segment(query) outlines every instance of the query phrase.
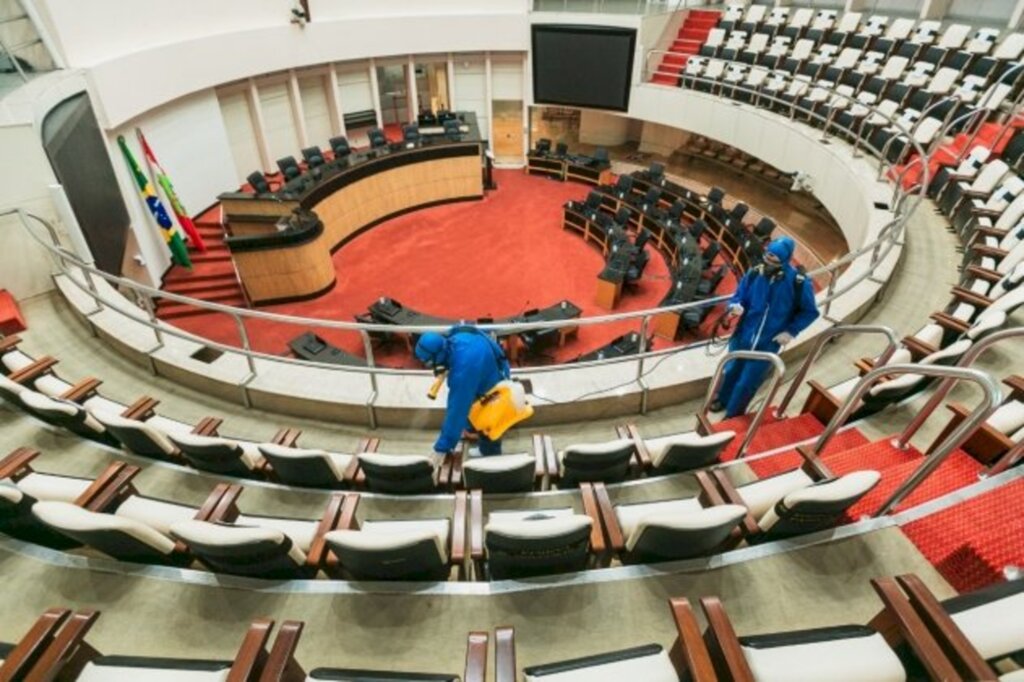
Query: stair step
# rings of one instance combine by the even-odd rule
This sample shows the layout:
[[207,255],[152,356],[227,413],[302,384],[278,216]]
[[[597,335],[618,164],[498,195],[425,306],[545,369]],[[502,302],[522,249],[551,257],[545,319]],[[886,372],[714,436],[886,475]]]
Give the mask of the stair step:
[[[748,467],[757,474],[758,478],[765,478],[800,467],[804,462],[803,457],[795,449],[764,459],[747,462]],[[830,455],[859,447],[868,443],[868,439],[856,427],[836,433],[826,446],[822,457],[823,461]]]
[[837,476],[859,470],[868,469],[881,471],[889,468],[901,466],[909,462],[920,462],[924,455],[911,445],[905,450],[900,450],[892,444],[890,439],[884,439],[869,443],[831,455],[824,456],[822,460]]
[[[210,302],[222,303],[239,299],[244,300],[241,288],[236,284],[231,286],[213,289],[201,292],[189,292],[190,297]],[[162,310],[178,306],[185,305],[165,298],[158,301],[158,310]]]
[[207,299],[207,294],[215,295],[228,292],[232,292],[236,294],[241,292],[240,285],[234,277],[229,278],[225,277],[211,280],[205,280],[194,282],[173,283],[164,287],[164,291],[175,294],[186,295],[197,298]]
[[[818,435],[824,430],[824,426],[811,414],[807,413],[774,421],[769,413],[765,418],[747,449],[747,455],[773,450],[798,443]],[[736,431],[738,436],[723,453],[722,460],[732,459],[739,446],[753,416],[744,415],[719,422],[712,427],[715,432],[730,430]]]
[[220,278],[228,275],[235,277],[234,263],[229,260],[222,262],[205,263],[200,264],[191,271],[177,266],[173,268],[164,276],[164,285],[174,282],[189,281],[202,281]]
[[670,53],[665,55],[661,64],[668,65],[684,66],[689,57],[687,56],[689,55],[675,54]]
[[[159,318],[166,320],[199,315],[210,314],[207,310],[186,304],[178,303],[161,307],[158,311]],[[217,302],[226,305],[230,305],[238,307],[245,307],[245,301],[242,296],[238,296],[231,299]]]
[[190,254],[190,259],[193,264],[224,263],[231,263],[230,251],[224,250],[204,253],[198,253]]

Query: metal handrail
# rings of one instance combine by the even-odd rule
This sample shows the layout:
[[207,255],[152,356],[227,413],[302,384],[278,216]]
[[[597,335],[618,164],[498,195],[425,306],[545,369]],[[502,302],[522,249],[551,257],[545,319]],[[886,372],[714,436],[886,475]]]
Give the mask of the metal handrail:
[[[351,322],[298,317],[232,307],[163,291],[103,272],[81,259],[62,245],[55,229],[44,219],[19,208],[0,212],[0,217],[16,214],[33,239],[51,252],[62,271],[69,274],[69,262],[81,272],[85,287],[73,275],[68,279],[92,298],[97,307],[93,313],[103,310],[102,297],[97,292],[93,277],[100,277],[115,286],[134,291],[144,297],[161,298],[228,315],[239,329],[241,348],[201,338],[155,320],[155,316],[133,316],[121,307],[115,309],[152,330],[158,339],[158,348],[162,344],[161,335],[166,334],[194,341],[198,340],[211,347],[227,352],[245,354],[250,374],[240,387],[244,396],[256,370],[254,359],[259,358],[298,365],[365,373],[370,376],[372,394],[376,395],[376,374],[419,375],[425,371],[378,367],[375,363],[369,334],[374,332],[421,333],[431,330],[444,331],[446,326],[393,325]],[[305,326],[360,333],[367,354],[367,366],[338,366],[253,351],[244,332],[243,318],[258,319]],[[810,272],[809,276],[830,275],[831,281],[828,290],[818,301],[826,307],[873,275],[877,265],[897,246],[905,224],[923,196],[923,190],[915,193],[909,207],[905,199],[911,195],[904,192],[894,208],[895,219],[880,230],[873,241],[829,264]],[[712,306],[727,300],[727,295],[710,299],[659,308],[559,321],[479,325],[484,330],[513,332],[586,326],[639,318],[642,329],[656,315]],[[837,273],[869,252],[873,255],[870,266],[842,287],[836,287]],[[639,361],[642,367],[644,359],[679,352],[680,347],[669,348],[618,358],[597,360],[577,366],[586,366]],[[47,244],[31,227],[29,220],[42,224],[49,234],[52,244]],[[530,368],[529,372],[538,373],[559,370],[560,366]],[[763,94],[764,101],[779,100]],[[921,154],[920,145],[911,141]],[[885,120],[893,120],[878,112]]]
[[705,399],[698,413],[700,422],[706,421],[709,407],[721,385],[726,364],[733,360],[752,360],[770,362],[772,375],[766,395],[748,428],[741,444],[737,450],[735,457],[738,459],[743,457],[747,448],[752,440],[772,402],[782,377],[785,372],[785,365],[779,354],[761,351],[736,350],[726,353],[719,362],[712,380],[709,384]]
[[[901,449],[906,448],[908,443],[918,431],[928,417],[944,400],[952,388],[954,380],[950,378],[942,381],[933,393],[929,400],[895,441],[896,445]],[[986,336],[974,344],[963,355],[954,366],[961,368],[970,368],[980,355],[993,346],[1003,341],[1010,339],[1024,337],[1024,327],[1016,327],[998,331]]]
[[886,349],[878,358],[877,364],[882,365],[887,362],[895,351],[899,343],[898,337],[892,328],[882,325],[838,325],[819,333],[815,339],[815,343],[799,370],[790,383],[789,388],[776,409],[775,416],[780,419],[784,417],[786,409],[797,391],[802,384],[811,367],[816,361],[827,343],[834,337],[849,333],[854,334],[877,334],[884,335],[889,340]]
[[[991,415],[1002,400],[1002,392],[998,384],[988,373],[975,369],[956,367],[942,367],[930,365],[925,367],[927,371],[916,371],[912,373],[930,376],[945,376],[955,381],[963,379],[973,381],[979,385],[983,392],[983,400],[962,423],[950,433],[946,439],[927,456],[921,464],[892,494],[873,515],[878,516],[888,513],[908,495],[942,463],[948,455],[961,446],[966,439]],[[879,368],[881,375],[886,368]],[[897,365],[890,369],[902,366]]]

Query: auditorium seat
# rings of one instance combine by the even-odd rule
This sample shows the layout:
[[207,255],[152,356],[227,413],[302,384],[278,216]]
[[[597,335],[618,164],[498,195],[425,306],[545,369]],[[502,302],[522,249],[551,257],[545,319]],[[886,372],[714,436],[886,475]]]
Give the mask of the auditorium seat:
[[288,156],[280,158],[275,162],[283,176],[285,183],[296,178],[301,174],[301,170],[293,156]]
[[929,197],[935,199],[949,183],[963,182],[973,179],[992,153],[988,147],[979,145],[974,147],[964,157],[957,167],[946,166],[940,169],[930,181],[927,193]]
[[947,216],[952,216],[965,196],[973,198],[978,197],[987,197],[1001,180],[1009,171],[1008,165],[1000,159],[992,159],[985,164],[971,181],[962,181],[950,182],[938,197],[937,202],[939,209]]
[[180,454],[179,450],[163,431],[144,421],[126,418],[112,412],[101,410],[92,411],[92,416],[104,427],[109,434],[128,450],[143,456],[166,460],[176,460]]
[[346,136],[343,135],[330,138],[329,143],[333,153],[335,160],[340,160],[350,155],[352,151]]
[[696,432],[687,432],[651,438],[642,438],[635,425],[630,424],[618,428],[620,437],[633,439],[640,454],[641,461],[649,461],[653,470],[660,474],[664,474],[691,470],[705,467],[717,462],[722,452],[736,436],[736,432],[727,430],[708,435],[702,435]]
[[253,189],[256,194],[270,193],[272,190],[262,171],[255,171],[247,176],[246,180]]
[[326,560],[325,571],[333,576],[357,580],[416,580],[445,581],[455,570],[458,577],[466,560],[465,533],[467,514],[467,492],[456,492],[451,518],[367,519],[358,522],[355,515],[359,500],[356,494],[346,494],[344,517],[337,528],[325,534],[324,541],[332,553]]
[[570,508],[535,510],[493,511],[488,514],[483,530],[484,553],[474,555],[483,560],[483,571],[491,580],[499,580],[584,570],[591,560],[591,539],[593,531],[600,537],[601,532],[590,516],[576,513]]
[[61,549],[76,546],[78,543],[40,523],[32,514],[32,508],[38,501],[56,501],[72,503],[80,497],[96,482],[92,479],[39,472],[33,469],[32,462],[40,455],[39,451],[27,448],[16,448],[0,461],[0,532],[31,542]]
[[[463,486],[468,490],[480,490],[485,493],[504,493],[525,492],[533,489],[538,465],[538,455],[532,454],[521,453],[496,456],[478,457],[463,460],[462,465]],[[543,467],[542,459],[540,466]]]
[[214,436],[178,433],[167,433],[168,438],[180,451],[182,456],[193,466],[198,469],[215,473],[228,474],[239,476],[251,476],[264,465],[265,461],[255,443]]
[[50,424],[64,428],[78,435],[109,444],[113,442],[101,423],[94,418],[83,406],[72,401],[58,398],[53,398],[32,390],[22,390],[18,396],[24,409]]
[[967,239],[978,217],[998,215],[1005,211],[1015,198],[1024,191],[1024,179],[1009,171],[990,192],[972,192],[966,193],[954,212],[950,216],[952,225],[962,239]]
[[298,448],[274,443],[261,443],[257,447],[264,459],[270,463],[275,477],[288,485],[322,488],[338,488],[346,484],[348,480],[346,472],[355,460],[355,455],[329,452],[321,449]]
[[374,492],[394,494],[420,494],[432,492],[437,488],[438,472],[433,459],[429,456],[410,454],[392,454],[360,453],[358,457],[361,470],[365,475],[367,488]]
[[570,445],[558,452],[559,472],[560,481],[565,486],[573,486],[583,482],[601,481],[606,482],[617,482],[625,479],[629,472],[630,464],[636,453],[636,446],[632,439],[621,438],[611,441]]
[[388,146],[388,141],[383,131],[377,127],[371,127],[368,132],[368,139],[372,149],[376,149],[386,147]]
[[308,169],[313,169],[324,165],[325,161],[323,154],[319,147],[312,146],[314,147],[308,147],[301,150],[302,155],[306,163]]
[[418,124],[414,123],[404,125],[402,128],[403,136],[403,141],[408,144],[415,144],[421,141],[421,136]]

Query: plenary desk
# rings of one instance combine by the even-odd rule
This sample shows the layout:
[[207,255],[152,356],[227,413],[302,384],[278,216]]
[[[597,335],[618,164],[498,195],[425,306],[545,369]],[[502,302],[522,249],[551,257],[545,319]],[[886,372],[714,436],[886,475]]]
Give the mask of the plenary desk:
[[289,342],[289,346],[297,358],[321,363],[348,366],[366,366],[366,360],[358,356],[349,353],[331,345],[312,332],[306,332]]
[[527,172],[531,174],[538,174],[550,176],[562,180],[573,180],[593,185],[607,184],[611,181],[612,175],[609,163],[596,163],[588,157],[579,157],[569,156],[563,157],[546,154],[541,154],[531,151],[527,157]]
[[[640,353],[641,338],[640,334],[636,332],[631,332],[618,337],[604,346],[588,353],[577,357],[571,362],[586,362],[623,357]],[[650,342],[646,345],[650,348]]]
[[[265,238],[269,242],[262,252],[263,259],[275,258],[274,231],[261,231],[258,216],[279,217],[297,208],[314,210],[323,224],[319,247],[302,254],[323,262],[307,264],[311,269],[334,268],[329,258],[332,252],[361,231],[390,218],[412,210],[448,202],[482,198],[483,191],[481,142],[426,141],[416,147],[351,155],[302,174],[272,196],[235,193],[221,195],[230,230],[234,231],[232,220],[242,215],[247,249],[255,250],[257,241]],[[239,267],[239,278],[250,300],[255,304],[311,298],[324,292],[323,284],[283,279],[278,286],[251,291],[247,271]],[[239,239],[241,235],[225,240],[234,258]]]

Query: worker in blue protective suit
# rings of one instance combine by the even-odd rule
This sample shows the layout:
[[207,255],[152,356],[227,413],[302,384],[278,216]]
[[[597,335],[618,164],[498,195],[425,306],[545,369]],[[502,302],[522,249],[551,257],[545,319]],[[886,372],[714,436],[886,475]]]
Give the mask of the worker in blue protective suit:
[[[426,333],[420,337],[414,350],[416,358],[438,371],[443,370],[447,372],[448,397],[445,417],[440,434],[434,445],[435,453],[441,455],[451,452],[458,444],[464,431],[471,428],[468,418],[472,404],[500,382],[510,376],[509,364],[501,347],[493,338],[474,326],[453,326],[446,334]],[[480,434],[478,446],[481,455],[495,455],[501,453],[501,440],[493,441]]]
[[[752,350],[777,353],[819,316],[811,280],[790,263],[795,247],[794,239],[780,236],[767,246],[762,262],[745,274],[728,305],[728,313],[739,320],[729,344],[729,351]],[[725,410],[726,418],[744,414],[770,368],[769,363],[755,360],[731,360],[726,368],[720,391],[710,407],[711,411]]]

